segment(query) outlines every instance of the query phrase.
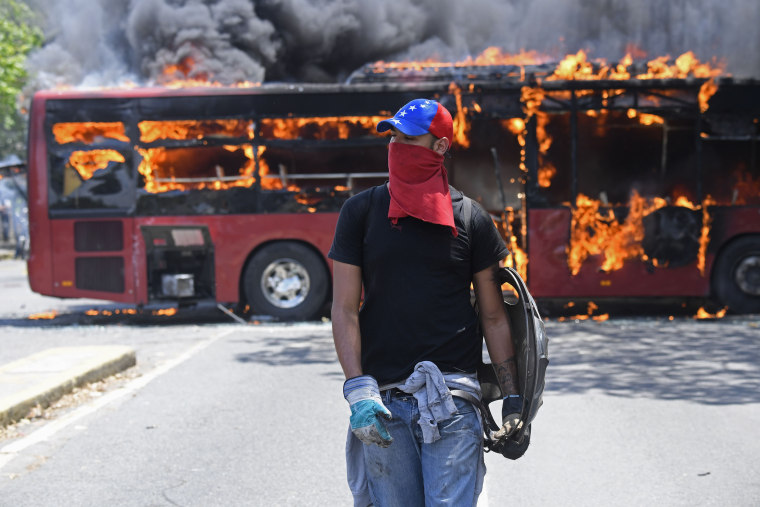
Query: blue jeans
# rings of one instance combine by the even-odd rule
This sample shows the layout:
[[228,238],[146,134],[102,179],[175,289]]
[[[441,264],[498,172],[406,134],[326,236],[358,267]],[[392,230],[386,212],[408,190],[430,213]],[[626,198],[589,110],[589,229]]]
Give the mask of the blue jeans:
[[370,495],[375,506],[382,507],[401,506],[405,507],[451,505],[457,507],[475,505],[482,489],[485,466],[483,458],[483,437],[479,414],[473,405],[463,399],[453,397],[458,410],[450,419],[437,424],[441,438],[433,443],[423,443],[422,432],[417,422],[420,416],[416,400],[412,395],[396,394],[386,390],[383,394],[383,402],[393,415],[392,420],[386,422],[387,428],[393,438],[393,442],[387,449],[374,445],[363,445]]

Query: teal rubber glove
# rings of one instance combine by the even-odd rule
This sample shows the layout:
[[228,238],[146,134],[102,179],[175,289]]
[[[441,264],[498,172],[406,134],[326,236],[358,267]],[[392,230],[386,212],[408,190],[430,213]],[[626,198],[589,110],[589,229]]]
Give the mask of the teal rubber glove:
[[376,379],[369,375],[363,375],[346,380],[343,387],[344,398],[348,401],[351,411],[350,423],[353,434],[366,445],[376,444],[381,447],[388,447],[393,440],[386,428],[383,419],[388,420],[392,418],[390,411],[383,405]]

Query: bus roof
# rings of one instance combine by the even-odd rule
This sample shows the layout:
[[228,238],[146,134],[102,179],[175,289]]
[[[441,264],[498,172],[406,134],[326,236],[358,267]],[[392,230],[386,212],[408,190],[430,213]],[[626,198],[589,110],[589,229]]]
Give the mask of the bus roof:
[[[419,69],[356,73],[345,83],[271,83],[234,86],[174,86],[79,88],[66,88],[38,91],[34,97],[34,102],[78,100],[119,99],[159,99],[167,98],[186,99],[218,97],[227,101],[234,97],[245,97],[260,104],[263,98],[279,96],[278,112],[289,115],[301,110],[313,114],[355,114],[381,109],[387,111],[401,103],[420,96],[443,96],[452,94],[452,88],[469,93],[491,92],[512,94],[517,105],[520,101],[520,92],[523,87],[541,88],[546,91],[597,90],[625,90],[657,93],[657,90],[684,90],[694,94],[709,79],[702,77],[644,79],[554,79],[548,72],[548,66],[535,66],[526,74],[526,67],[510,66],[481,66],[477,67],[454,67],[442,69]],[[760,111],[760,80],[721,76],[713,79],[719,92],[710,99],[710,112],[753,114]],[[306,105],[314,96],[323,96],[322,105]],[[674,103],[673,108],[685,105]],[[364,96],[373,97],[369,101]]]

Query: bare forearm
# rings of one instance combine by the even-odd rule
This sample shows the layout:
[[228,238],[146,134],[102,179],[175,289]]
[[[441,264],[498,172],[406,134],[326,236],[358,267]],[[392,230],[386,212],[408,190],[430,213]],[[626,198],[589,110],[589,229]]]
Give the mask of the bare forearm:
[[362,375],[361,362],[361,346],[360,333],[357,314],[338,310],[332,311],[332,326],[334,342],[338,358],[346,378]]
[[361,279],[361,269],[357,266],[335,261],[334,265],[333,290],[333,302],[331,311],[333,336],[337,355],[346,379],[362,375],[361,360],[361,337],[358,317],[362,284]]
[[490,326],[484,324],[484,333],[489,354],[502,392],[506,395],[519,393],[519,381],[515,354],[511,332],[505,315],[503,320]]
[[514,356],[499,363],[492,363],[495,370],[500,387],[505,395],[519,394],[519,384],[517,368],[515,357]]
[[475,274],[474,278],[476,293],[480,309],[480,317],[486,343],[490,358],[496,372],[500,387],[505,395],[519,393],[519,386],[518,373],[515,360],[515,353],[509,318],[504,306],[502,291],[498,279],[498,266],[494,265]]

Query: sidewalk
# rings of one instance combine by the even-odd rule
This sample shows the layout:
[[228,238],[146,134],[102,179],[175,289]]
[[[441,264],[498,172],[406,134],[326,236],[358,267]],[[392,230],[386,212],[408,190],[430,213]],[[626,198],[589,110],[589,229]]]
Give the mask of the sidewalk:
[[15,247],[6,243],[0,242],[0,261],[7,259],[13,259],[15,254]]
[[92,346],[51,348],[4,365],[0,365],[0,428],[25,417],[33,407],[39,405],[46,407],[77,387],[103,379],[135,365],[136,359],[134,350],[125,346],[113,345],[109,346]]

